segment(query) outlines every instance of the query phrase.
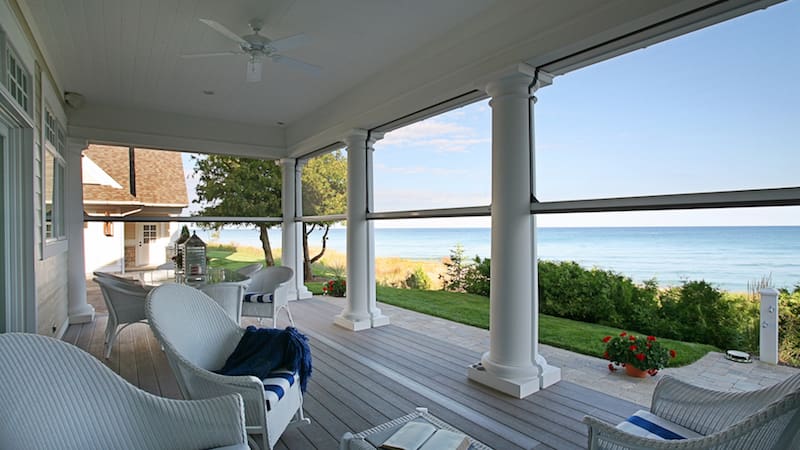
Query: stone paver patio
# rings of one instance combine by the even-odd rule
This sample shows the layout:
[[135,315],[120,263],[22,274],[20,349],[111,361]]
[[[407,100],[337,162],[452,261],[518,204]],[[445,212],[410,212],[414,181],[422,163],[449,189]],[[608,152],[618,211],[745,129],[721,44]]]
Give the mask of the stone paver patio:
[[[649,407],[653,391],[659,379],[666,374],[697,385],[712,389],[728,391],[743,391],[757,389],[774,384],[800,372],[800,369],[783,366],[776,366],[758,361],[750,363],[738,363],[727,360],[722,353],[712,352],[689,366],[663,369],[657,376],[642,379],[629,377],[621,371],[612,373],[607,368],[607,360],[584,355],[545,345],[540,345],[540,352],[551,365],[562,368],[562,379]],[[410,329],[480,352],[489,351],[489,331],[407,310],[379,302],[379,308],[389,317],[393,325]],[[344,307],[344,299],[320,296],[324,300]]]

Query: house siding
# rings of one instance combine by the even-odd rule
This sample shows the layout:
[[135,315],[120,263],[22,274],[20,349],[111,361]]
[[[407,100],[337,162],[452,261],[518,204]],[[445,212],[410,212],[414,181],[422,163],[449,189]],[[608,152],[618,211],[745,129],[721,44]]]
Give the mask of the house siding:
[[37,296],[38,300],[37,307],[38,312],[37,319],[37,333],[49,336],[59,336],[64,332],[67,325],[68,313],[67,280],[67,253],[65,252],[37,262],[36,273]]

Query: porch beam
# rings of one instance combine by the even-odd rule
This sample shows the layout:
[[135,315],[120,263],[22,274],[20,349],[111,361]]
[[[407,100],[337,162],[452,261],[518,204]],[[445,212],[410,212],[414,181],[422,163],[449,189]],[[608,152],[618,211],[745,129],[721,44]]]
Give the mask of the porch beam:
[[452,208],[445,208],[421,210],[395,211],[374,212],[367,215],[368,219],[375,220],[407,219],[412,218],[441,218],[464,217],[487,216],[491,215],[491,206],[487,205],[485,206],[462,207]]
[[[214,216],[137,216],[117,217],[112,215],[110,218],[116,222],[169,222],[192,223],[207,223],[220,222],[237,223],[256,222],[283,223],[283,217],[236,217]],[[105,222],[109,220],[108,216],[98,216],[84,215],[83,220],[87,222]]]
[[531,207],[531,214],[542,214],[596,212],[643,211],[731,208],[783,206],[800,206],[800,187],[742,190],[681,194],[594,199],[545,202],[532,202]]

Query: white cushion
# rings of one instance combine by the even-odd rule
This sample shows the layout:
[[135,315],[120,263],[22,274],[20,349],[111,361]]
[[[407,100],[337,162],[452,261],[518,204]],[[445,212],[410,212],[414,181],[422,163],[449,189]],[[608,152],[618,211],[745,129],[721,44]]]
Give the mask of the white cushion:
[[654,415],[648,411],[640,410],[630,417],[615,427],[631,434],[642,437],[659,440],[676,439],[683,439],[703,437],[703,435]]

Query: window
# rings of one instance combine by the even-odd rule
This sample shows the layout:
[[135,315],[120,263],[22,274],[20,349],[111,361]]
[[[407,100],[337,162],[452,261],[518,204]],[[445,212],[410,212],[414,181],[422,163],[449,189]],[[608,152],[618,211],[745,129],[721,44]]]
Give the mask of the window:
[[18,57],[11,47],[4,43],[4,62],[5,67],[3,81],[10,94],[23,110],[30,113],[31,82],[31,77],[27,70],[21,65]]
[[65,164],[63,156],[65,149],[65,133],[63,128],[49,110],[45,110],[45,142],[43,160],[44,164],[43,173],[43,180],[44,186],[42,190],[44,199],[44,238],[46,243],[64,239],[66,235],[64,221],[64,198]]
[[143,224],[143,243],[148,244],[157,240],[157,224]]

